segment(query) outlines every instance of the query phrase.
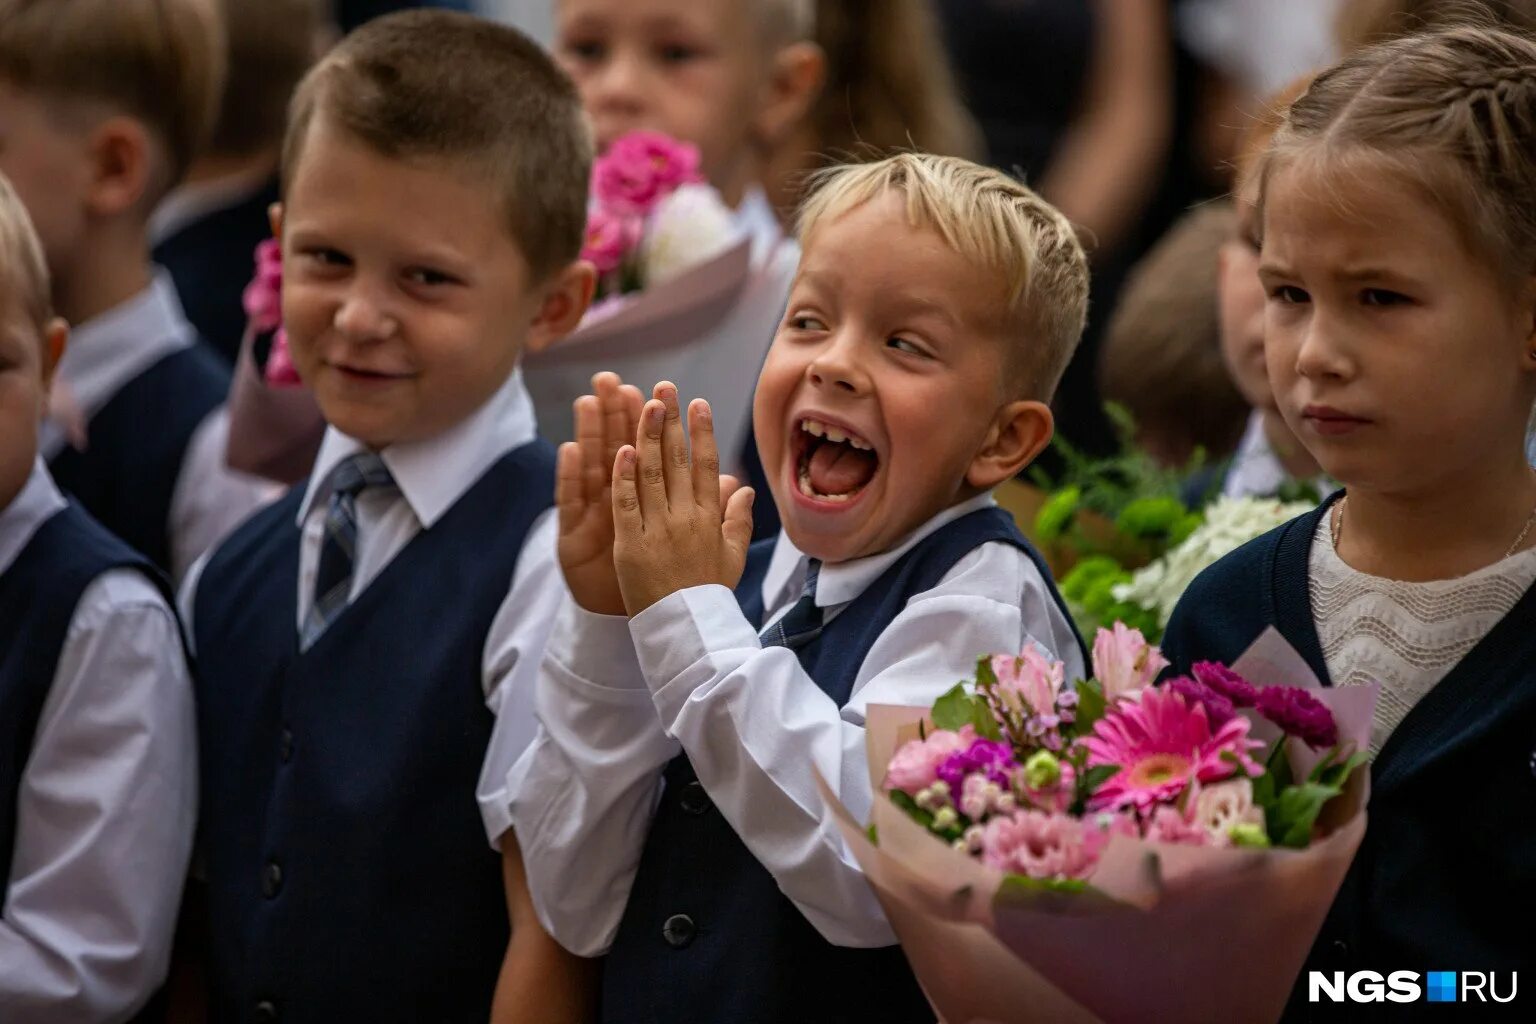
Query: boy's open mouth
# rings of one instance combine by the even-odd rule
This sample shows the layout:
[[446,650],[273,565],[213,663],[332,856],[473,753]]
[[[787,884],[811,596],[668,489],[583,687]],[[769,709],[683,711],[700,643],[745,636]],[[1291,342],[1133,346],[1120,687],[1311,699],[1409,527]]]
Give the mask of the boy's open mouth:
[[879,457],[870,442],[844,429],[813,418],[803,418],[798,422],[793,439],[797,470],[797,484],[802,494],[815,500],[834,503],[850,501],[868,485],[878,469]]

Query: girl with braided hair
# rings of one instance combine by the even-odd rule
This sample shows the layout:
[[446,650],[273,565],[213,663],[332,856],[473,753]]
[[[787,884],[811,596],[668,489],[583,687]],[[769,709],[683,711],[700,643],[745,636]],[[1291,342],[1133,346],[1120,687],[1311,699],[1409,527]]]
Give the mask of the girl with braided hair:
[[[1536,946],[1509,926],[1536,918],[1536,818],[1525,812],[1536,796],[1536,479],[1524,453],[1525,430],[1536,396],[1536,41],[1492,28],[1465,25],[1361,49],[1319,77],[1292,105],[1258,170],[1267,369],[1282,415],[1328,476],[1346,485],[1323,506],[1226,557],[1197,579],[1174,612],[1164,643],[1177,672],[1206,659],[1230,662],[1268,626],[1276,627],[1330,685],[1378,682],[1370,829],[1312,953],[1308,969],[1353,972],[1461,966],[1487,971],[1536,970]],[[1292,1010],[1305,1017],[1305,974]]]

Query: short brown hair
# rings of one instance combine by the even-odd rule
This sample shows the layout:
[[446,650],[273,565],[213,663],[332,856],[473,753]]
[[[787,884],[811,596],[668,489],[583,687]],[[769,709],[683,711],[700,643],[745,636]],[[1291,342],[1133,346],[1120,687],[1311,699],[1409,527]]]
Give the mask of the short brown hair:
[[228,43],[227,73],[217,120],[207,147],[210,152],[246,157],[280,145],[284,136],[288,106],[294,90],[317,58],[317,43],[327,22],[319,0],[220,0]]
[[4,175],[0,173],[0,290],[0,310],[4,310],[8,320],[2,327],[7,330],[27,329],[42,338],[54,314],[51,301],[49,272],[40,242],[25,207]]
[[799,214],[799,234],[807,245],[819,223],[841,215],[890,191],[903,196],[910,224],[934,231],[953,249],[979,269],[996,274],[1005,287],[1009,309],[1022,328],[1016,353],[1025,389],[1041,400],[1049,400],[1080,340],[1086,316],[1089,281],[1086,257],[1073,227],[1065,216],[1025,185],[1003,173],[960,158],[904,152],[873,163],[843,165],[823,170],[814,177],[814,189]]
[[212,129],[225,71],[223,27],[214,0],[0,0],[0,75],[19,89],[62,100],[84,100],[105,104],[144,122],[165,148],[169,167],[149,191],[153,201],[180,181]]
[[1140,430],[1163,437],[1190,454],[1198,447],[1216,458],[1234,449],[1249,415],[1249,407],[1231,379],[1221,351],[1218,294],[1218,252],[1234,231],[1235,212],[1228,201],[1207,203],[1186,213],[1133,269],[1109,323],[1098,369],[1102,397],[1125,406]]
[[1376,174],[1382,166],[1416,187],[1458,227],[1471,252],[1485,255],[1490,267],[1517,278],[1536,273],[1536,41],[1501,30],[1468,26],[1403,38],[1360,50],[1320,75],[1292,105],[1261,166],[1259,200],[1262,207],[1265,187],[1279,168],[1299,160],[1346,168],[1362,158]]
[[374,19],[351,33],[306,76],[294,96],[282,158],[284,188],[291,184],[310,124],[318,116],[389,158],[427,157],[460,160],[486,175],[499,194],[509,232],[521,248],[536,278],[544,278],[578,258],[584,237],[592,142],[575,87],[538,45],[516,30],[464,13],[421,8]]

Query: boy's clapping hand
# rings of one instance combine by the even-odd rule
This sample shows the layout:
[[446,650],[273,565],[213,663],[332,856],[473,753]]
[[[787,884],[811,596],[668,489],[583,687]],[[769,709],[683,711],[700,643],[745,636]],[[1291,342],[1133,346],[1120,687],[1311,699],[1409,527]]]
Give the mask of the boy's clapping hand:
[[625,615],[625,607],[613,563],[614,532],[613,503],[610,492],[611,468],[620,449],[635,438],[644,400],[639,388],[623,384],[617,374],[606,372],[593,376],[593,394],[582,397],[575,402],[575,441],[560,446],[556,490],[559,521],[558,560],[575,603],[591,613],[610,615]]
[[690,404],[688,429],[685,434],[676,387],[663,381],[642,411],[635,445],[621,447],[613,467],[612,486],[613,559],[624,607],[631,617],[678,590],[712,583],[734,589],[742,573],[752,533],[752,488],[738,488],[732,478],[721,478],[710,407],[702,398]]

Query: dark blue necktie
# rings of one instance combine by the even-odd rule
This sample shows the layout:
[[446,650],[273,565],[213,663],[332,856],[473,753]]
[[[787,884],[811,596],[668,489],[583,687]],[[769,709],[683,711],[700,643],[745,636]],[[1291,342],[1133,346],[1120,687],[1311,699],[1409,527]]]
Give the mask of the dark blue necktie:
[[395,487],[393,478],[380,456],[372,452],[364,452],[350,457],[337,465],[332,475],[332,490],[327,511],[315,582],[314,599],[305,620],[301,636],[301,649],[308,649],[349,605],[357,543],[356,496],[367,488]]
[[808,563],[803,594],[787,613],[760,632],[760,640],[764,647],[781,646],[796,651],[809,644],[821,633],[824,625],[824,613],[815,603],[816,588],[821,562],[813,557]]

